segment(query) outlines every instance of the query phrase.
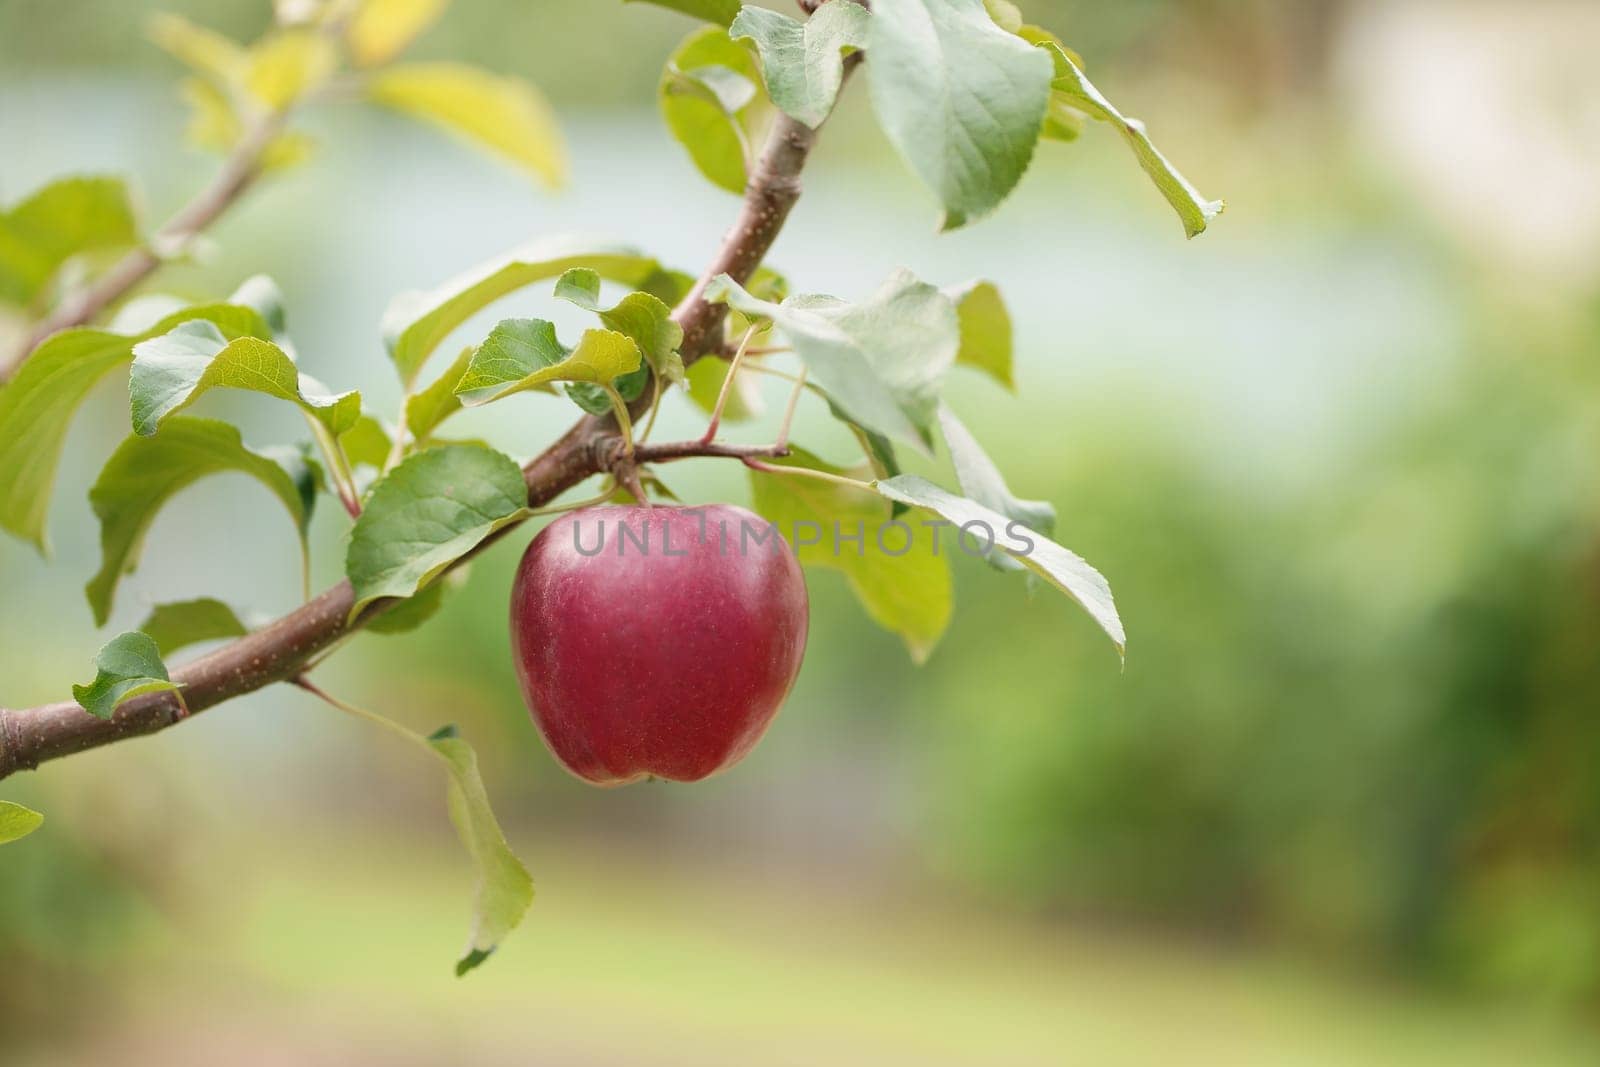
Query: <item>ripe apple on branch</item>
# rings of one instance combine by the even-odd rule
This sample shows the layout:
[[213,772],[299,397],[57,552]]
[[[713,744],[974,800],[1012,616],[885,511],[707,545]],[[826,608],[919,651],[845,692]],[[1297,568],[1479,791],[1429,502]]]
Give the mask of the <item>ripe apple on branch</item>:
[[[248,474],[288,513],[304,553],[309,517],[325,495],[350,516],[344,580],[270,623],[212,598],[162,603],[136,628],[110,639],[71,701],[0,711],[0,778],[92,748],[159,731],[239,695],[285,682],[396,732],[443,764],[453,819],[480,873],[474,919],[458,974],[481,964],[526,913],[533,883],[494,819],[472,749],[450,726],[425,736],[323,690],[313,677],[320,663],[356,632],[395,633],[425,625],[473,557],[533,518],[564,512],[530,543],[512,591],[512,650],[532,717],[558,760],[583,779],[613,786],[652,776],[693,782],[737,763],[769,726],[801,667],[809,616],[801,567],[841,570],[865,610],[922,661],[942,636],[953,610],[949,564],[936,539],[896,552],[839,553],[808,539],[725,554],[700,524],[882,528],[908,511],[986,538],[981,550],[997,571],[1026,571],[1074,599],[1122,651],[1125,633],[1104,577],[1054,539],[1051,505],[1018,497],[945,398],[945,380],[972,373],[1013,389],[1010,314],[991,281],[931,285],[902,269],[860,301],[797,293],[765,259],[801,192],[800,175],[842,88],[858,69],[885,137],[939,203],[943,230],[990,214],[1019,183],[1042,142],[1074,140],[1091,119],[1115,129],[1192,238],[1220,213],[1085,76],[1081,58],[1005,0],[806,0],[793,15],[728,0],[655,0],[701,21],[667,60],[659,88],[663,118],[697,170],[741,201],[717,254],[697,275],[675,269],[630,246],[542,237],[433,288],[396,296],[379,331],[404,393],[397,412],[374,412],[356,389],[334,390],[301,371],[278,286],[261,276],[208,304],[136,290],[266,176],[304,161],[312,147],[293,120],[327,98],[356,96],[445,128],[554,183],[566,156],[548,106],[530,83],[456,64],[405,61],[400,54],[447,5],[399,0],[314,0],[278,6],[278,22],[247,45],[173,17],[160,20],[151,35],[186,68],[197,142],[224,155],[217,177],[166,223],[146,235],[122,180],[69,177],[0,212],[0,299],[33,319],[24,343],[0,362],[0,528],[43,549],[55,474],[70,419],[100,380],[127,371],[132,433],[113,453],[87,495],[101,529],[102,567],[85,589],[97,624],[113,616],[120,578],[137,567],[145,532],[174,493],[215,472]],[[565,397],[581,417],[524,466],[492,446],[440,434],[458,412],[532,391]],[[547,318],[505,318],[426,381],[434,354],[475,314],[509,294],[554,283],[549,297],[580,308],[594,324],[566,342]],[[186,412],[214,389],[244,390],[299,409],[306,439],[253,448],[231,423]],[[737,460],[749,470],[753,513],[731,504],[665,505],[654,466],[693,459]],[[742,375],[786,378],[791,394],[772,445],[731,445],[718,437]],[[837,466],[788,441],[798,404],[822,404],[861,446],[860,461]],[[651,442],[659,409],[684,397],[710,411],[706,433],[692,441]],[[40,814],[0,800],[0,843],[37,830]],[[903,469],[903,454],[933,463],[942,445],[957,492]],[[617,553],[625,541],[674,545],[673,552]],[[166,659],[201,642],[212,649],[170,670]],[[591,495],[572,504],[557,501],[592,478]]]

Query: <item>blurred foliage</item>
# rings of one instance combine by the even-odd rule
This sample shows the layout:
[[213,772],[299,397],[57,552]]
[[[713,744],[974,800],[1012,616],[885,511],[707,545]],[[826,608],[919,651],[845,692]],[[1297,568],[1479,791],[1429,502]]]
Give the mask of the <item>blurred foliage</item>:
[[1440,386],[1435,404],[1328,481],[1271,500],[1254,499],[1174,440],[1111,441],[1071,458],[1048,496],[1070,510],[1063,534],[1111,577],[1130,630],[1128,670],[1122,677],[1078,621],[1032,610],[1021,621],[1010,598],[962,586],[957,627],[934,662],[924,694],[937,727],[918,731],[937,781],[934,849],[945,868],[996,893],[1043,906],[1284,934],[1353,956],[1384,954],[1468,980],[1580,998],[1600,993],[1600,800],[1593,771],[1600,744],[1600,413],[1591,336],[1567,336],[1514,358],[1495,349]]
[[[1285,84],[1314,83],[1322,74],[1334,24],[1348,0],[1127,0],[1111,5],[1083,0],[1033,0],[1023,5],[1030,20],[1069,37],[1088,62],[1091,77],[1100,64],[1121,57],[1197,73],[1210,80],[1235,86],[1244,101]],[[648,97],[661,72],[656,58],[668,53],[690,24],[679,14],[645,5],[624,8],[621,0],[465,0],[452,4],[414,52],[414,58],[448,58],[534,78],[559,105],[626,106]],[[236,39],[254,39],[270,20],[263,0],[163,0],[149,3],[124,0],[3,0],[0,4],[0,69],[118,66],[159,75],[167,70],[155,48],[129,48],[129,42],[143,39],[151,12],[158,9],[189,18]],[[768,0],[764,6],[794,13],[794,3]],[[617,57],[647,57],[650,61],[628,62]]]

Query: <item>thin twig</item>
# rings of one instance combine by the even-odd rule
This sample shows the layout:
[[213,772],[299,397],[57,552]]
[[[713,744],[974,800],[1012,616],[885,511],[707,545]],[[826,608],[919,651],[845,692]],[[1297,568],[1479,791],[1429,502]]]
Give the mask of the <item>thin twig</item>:
[[805,388],[806,382],[807,370],[803,365],[800,372],[795,381],[794,386],[790,394],[775,443],[780,448],[786,447],[799,400]]
[[745,357],[749,341],[756,332],[756,325],[751,325],[746,331],[733,357],[723,381],[702,440],[709,443],[715,439],[726,404],[738,372]]
[[747,456],[742,459],[747,467],[765,473],[790,476],[799,476],[821,480],[870,493],[875,491],[871,483],[807,467],[793,466],[781,466],[763,463],[759,459]]

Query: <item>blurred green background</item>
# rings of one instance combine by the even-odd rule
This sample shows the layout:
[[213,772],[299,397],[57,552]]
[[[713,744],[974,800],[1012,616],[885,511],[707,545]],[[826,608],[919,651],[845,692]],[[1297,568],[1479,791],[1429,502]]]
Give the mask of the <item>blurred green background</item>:
[[[959,559],[956,622],[923,669],[863,616],[835,574],[812,573],[812,643],[796,694],[754,755],[711,783],[593,791],[560,772],[531,729],[509,665],[503,613],[522,534],[487,554],[433,624],[408,637],[360,637],[324,670],[325,686],[424,730],[455,721],[478,747],[501,818],[540,886],[531,918],[487,967],[458,983],[448,971],[466,922],[470,873],[443,813],[441,778],[411,750],[279,686],[154,738],[81,756],[4,782],[4,795],[46,811],[45,829],[0,854],[0,1063],[747,1064],[1589,1064],[1600,1055],[1600,186],[1600,11],[1590,2],[1032,2],[1026,11],[1083,52],[1093,77],[1228,214],[1191,244],[1108,129],[1042,151],[1018,193],[990,221],[936,238],[934,206],[882,144],[857,86],[821,142],[800,205],[770,258],[800,290],[862,296],[899,264],[941,284],[983,275],[1001,284],[1017,321],[1020,397],[963,377],[949,398],[1024,494],[1056,503],[1060,538],[1109,576],[1130,634],[1127,668],[1068,602]],[[391,410],[398,396],[376,329],[386,301],[537,235],[568,230],[626,239],[687,270],[706,261],[737,203],[700,180],[653,112],[658,67],[689,22],[657,8],[591,0],[459,0],[416,51],[531,77],[554,99],[571,145],[573,183],[554,196],[455,142],[350,104],[317,111],[318,158],[262,188],[218,227],[206,261],[165,273],[162,288],[214,297],[259,270],[279,279],[306,370]],[[0,0],[0,201],[64,172],[128,172],[159,219],[202,183],[215,163],[184,146],[173,64],[141,38],[158,8],[249,38],[269,19],[257,0]],[[96,565],[96,532],[82,490],[126,428],[125,393],[101,388],[72,435],[52,516],[55,559],[0,542],[0,699],[14,707],[64,697],[101,642],[78,590]],[[294,539],[258,488],[228,476],[189,489],[159,519],[109,632],[134,624],[155,601],[207,593],[278,614],[299,599]],[[569,421],[559,399],[533,396],[466,417],[509,452],[532,455]],[[741,475],[709,460],[663,472],[684,498],[745,500]],[[254,442],[292,439],[295,419],[242,396],[214,394],[202,406],[237,416]],[[318,586],[339,574],[343,518],[325,506],[316,527]],[[838,461],[852,454],[822,412],[803,412],[796,438]],[[696,432],[701,416],[675,397],[662,435]],[[538,292],[504,301],[492,317],[553,309]]]

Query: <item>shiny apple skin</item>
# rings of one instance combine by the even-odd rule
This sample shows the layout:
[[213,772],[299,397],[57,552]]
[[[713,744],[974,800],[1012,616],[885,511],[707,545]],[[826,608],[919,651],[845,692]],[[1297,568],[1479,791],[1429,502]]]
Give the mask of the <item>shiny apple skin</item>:
[[550,750],[569,771],[588,782],[611,787],[651,777],[685,782],[701,780],[738,762],[757,744],[787,696],[802,663],[810,611],[804,579],[792,549],[779,538],[742,547],[741,526],[765,530],[764,520],[736,505],[708,505],[696,508],[623,506],[588,508],[560,517],[539,534],[524,553],[513,588],[510,613],[513,654],[524,698]]

